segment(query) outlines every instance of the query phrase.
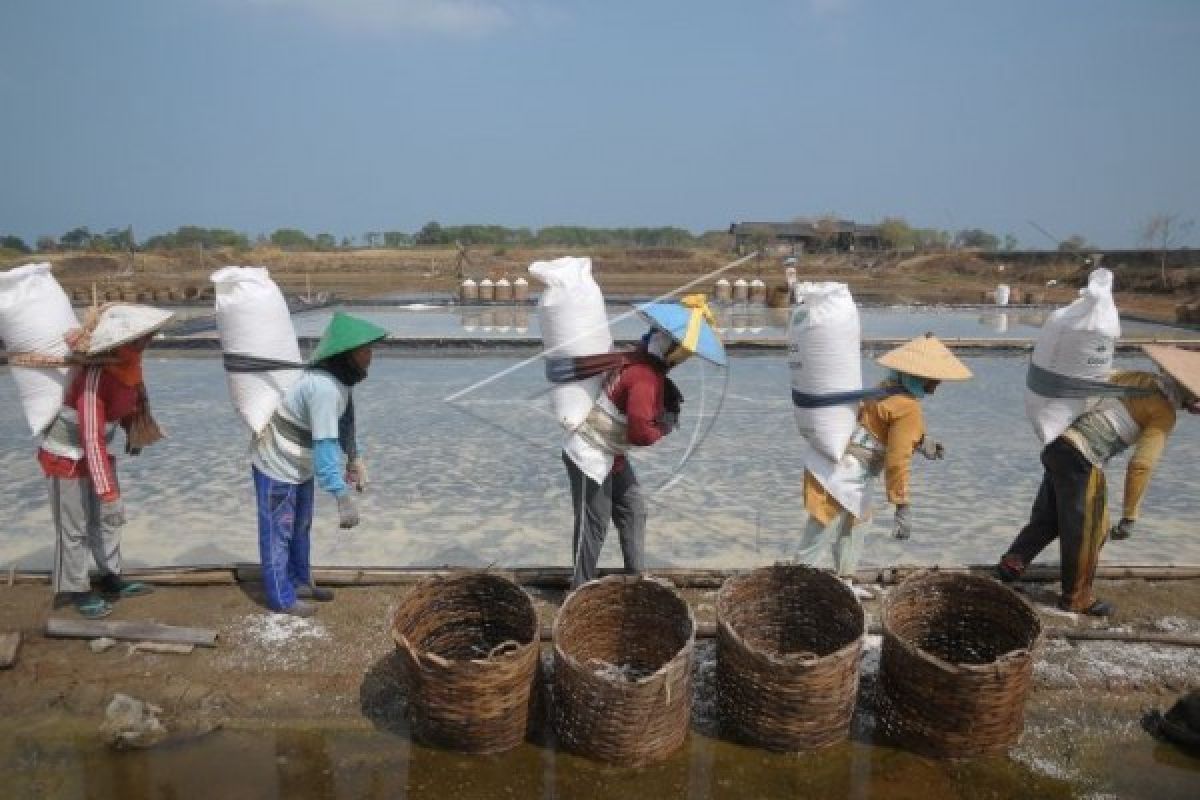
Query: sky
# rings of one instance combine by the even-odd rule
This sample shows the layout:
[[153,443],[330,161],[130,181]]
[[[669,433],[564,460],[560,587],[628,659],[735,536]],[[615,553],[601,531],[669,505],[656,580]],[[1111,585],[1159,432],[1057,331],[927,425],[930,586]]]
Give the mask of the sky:
[[[253,235],[285,226],[360,238],[366,231],[415,231],[425,224],[681,226],[698,233],[742,221],[780,221],[832,212],[864,223],[899,215],[915,226],[1011,233],[1026,247],[1045,247],[1076,233],[1098,247],[1136,247],[1145,220],[1162,212],[1200,221],[1200,0],[308,0],[2,0],[0,11],[0,231],[32,240],[85,224],[94,232],[132,224],[139,239],[184,225],[231,228]],[[1180,244],[1200,247],[1200,224]]]

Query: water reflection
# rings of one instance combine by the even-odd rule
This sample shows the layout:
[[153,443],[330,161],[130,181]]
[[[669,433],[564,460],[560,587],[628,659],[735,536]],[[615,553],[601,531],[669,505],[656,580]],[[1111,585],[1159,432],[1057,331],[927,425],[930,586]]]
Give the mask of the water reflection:
[[15,746],[39,751],[37,760],[13,764],[10,743],[1,742],[8,796],[129,800],[133,798],[189,798],[323,800],[370,798],[408,798],[412,800],[490,800],[497,798],[620,800],[639,798],[694,800],[813,797],[910,797],[915,798],[948,797],[1065,798],[1075,795],[1071,784],[1035,773],[1008,758],[959,763],[921,759],[899,751],[852,742],[812,754],[777,755],[692,734],[678,753],[662,764],[634,770],[604,765],[528,743],[508,753],[492,756],[466,756],[413,744],[405,737],[356,728],[340,729],[314,724],[255,730],[224,730],[195,742],[146,751],[110,752],[89,735],[63,739],[21,737]]
[[[864,338],[907,338],[931,331],[944,338],[1035,338],[1048,312],[1043,310],[1007,310],[893,306],[860,308]],[[536,306],[492,304],[480,306],[350,307],[343,309],[382,325],[396,337],[540,337]],[[719,333],[727,337],[780,341],[786,338],[789,309],[742,303],[714,306]],[[615,339],[632,339],[641,335],[645,326],[637,316],[630,314],[631,306],[618,304],[607,307]],[[1122,333],[1127,337],[1154,336],[1174,338],[1196,338],[1200,332],[1170,326],[1124,320]],[[294,320],[299,336],[319,337],[332,312],[329,308],[296,314]]]

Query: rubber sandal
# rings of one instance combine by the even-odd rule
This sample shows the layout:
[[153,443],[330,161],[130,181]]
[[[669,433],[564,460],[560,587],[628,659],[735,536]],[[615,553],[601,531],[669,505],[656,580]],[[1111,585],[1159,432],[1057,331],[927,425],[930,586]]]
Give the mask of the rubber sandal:
[[120,599],[142,596],[153,592],[153,587],[145,583],[134,581],[124,581],[114,575],[109,575],[97,582],[97,587],[104,596],[109,598]]
[[1096,600],[1091,605],[1084,609],[1073,609],[1063,605],[1060,602],[1059,607],[1063,611],[1097,617],[1111,617],[1116,611],[1115,605],[1110,602],[1102,600]]
[[1001,581],[1005,583],[1013,583],[1021,579],[1026,567],[1020,560],[1012,556],[1004,556],[994,569],[995,576]]
[[110,615],[113,611],[112,605],[99,595],[89,593],[76,597],[73,601],[73,605],[80,616],[86,619],[98,619]]

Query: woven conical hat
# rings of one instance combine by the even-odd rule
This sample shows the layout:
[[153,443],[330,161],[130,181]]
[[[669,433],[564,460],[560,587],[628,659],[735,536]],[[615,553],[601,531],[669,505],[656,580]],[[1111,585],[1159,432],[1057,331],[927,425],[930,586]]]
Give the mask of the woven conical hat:
[[123,304],[113,304],[103,310],[95,327],[91,334],[87,354],[94,355],[109,351],[129,342],[155,332],[165,325],[174,316],[172,312],[143,305]]
[[1144,345],[1143,350],[1159,367],[1195,396],[1200,397],[1200,352],[1181,349],[1177,347],[1162,345]]
[[972,377],[971,371],[939,340],[930,333],[910,341],[878,358],[877,363],[885,367],[922,378],[943,381],[963,381]]

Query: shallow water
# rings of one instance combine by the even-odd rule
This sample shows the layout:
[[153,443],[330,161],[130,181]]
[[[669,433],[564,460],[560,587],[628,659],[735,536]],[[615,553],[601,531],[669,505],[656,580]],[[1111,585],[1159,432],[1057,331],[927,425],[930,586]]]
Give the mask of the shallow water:
[[[974,309],[898,306],[882,308],[861,308],[860,312],[863,338],[909,338],[931,330],[944,338],[986,338],[1035,339],[1050,310],[1042,308],[1006,309],[981,307]],[[535,306],[483,306],[400,308],[370,307],[344,307],[344,311],[369,319],[399,337],[444,337],[541,338]],[[718,330],[723,336],[747,339],[786,340],[789,309],[726,305],[715,308]],[[1126,319],[1122,324],[1123,337],[1198,338],[1200,331]],[[610,305],[608,310],[614,337],[629,340],[640,336],[645,326],[628,306]],[[319,337],[332,313],[331,308],[298,313],[294,319],[298,336]]]
[[[537,359],[451,404],[442,399],[519,363],[515,358],[381,358],[356,394],[374,485],[363,500],[363,525],[352,531],[339,531],[332,499],[319,496],[313,548],[314,563],[323,565],[567,565],[571,522],[569,494],[540,364]],[[694,360],[676,374],[686,398],[682,430],[633,459],[643,484],[651,492],[646,554],[650,565],[741,569],[790,557],[805,520],[801,492],[803,447],[792,420],[786,359],[773,356],[733,358],[727,374]],[[889,538],[891,513],[876,489],[877,520],[869,525],[862,565],[979,563],[994,561],[1024,523],[1040,479],[1039,448],[1021,405],[1025,357],[966,358],[978,379],[942,388],[924,404],[930,433],[947,445],[946,461],[913,463],[914,537],[906,543]],[[256,520],[247,453],[249,437],[233,415],[219,359],[151,356],[146,366],[153,406],[172,438],[137,458],[120,458],[130,522],[123,534],[123,555],[128,566],[202,564],[257,560]],[[1135,538],[1107,545],[1102,563],[1200,563],[1200,538],[1193,534],[1200,505],[1191,468],[1200,456],[1200,419],[1182,417],[1150,486]],[[10,378],[0,374],[0,468],[7,482],[0,536],[0,568],[48,569],[53,554],[53,534],[43,484]],[[1109,468],[1110,503],[1119,514],[1123,461]],[[620,564],[615,535],[611,535],[601,564]],[[1123,359],[1120,366],[1147,366],[1142,359]],[[1042,558],[1057,561],[1053,546]]]

